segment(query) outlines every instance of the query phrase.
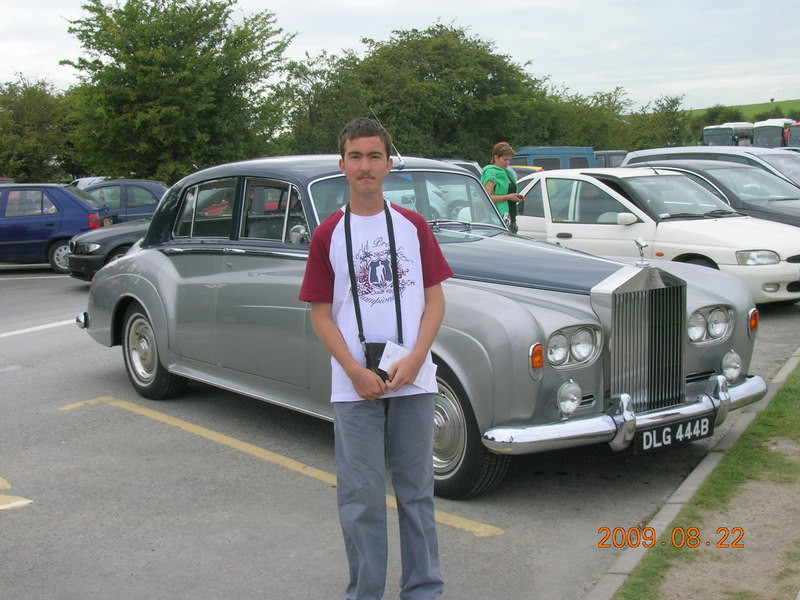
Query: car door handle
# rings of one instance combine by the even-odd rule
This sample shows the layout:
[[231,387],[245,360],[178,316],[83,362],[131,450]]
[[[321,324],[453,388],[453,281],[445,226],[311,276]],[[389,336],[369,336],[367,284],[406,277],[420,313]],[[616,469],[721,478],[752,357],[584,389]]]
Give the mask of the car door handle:
[[572,234],[567,232],[561,232],[556,234],[556,238],[568,239],[572,238]]

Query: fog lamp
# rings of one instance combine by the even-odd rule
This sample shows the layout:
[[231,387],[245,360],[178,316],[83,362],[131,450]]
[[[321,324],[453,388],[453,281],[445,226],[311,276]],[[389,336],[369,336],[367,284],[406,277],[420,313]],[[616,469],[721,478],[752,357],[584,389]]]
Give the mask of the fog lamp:
[[742,369],[741,365],[742,361],[740,356],[736,351],[731,350],[723,357],[721,365],[722,372],[728,382],[732,383],[739,379]]
[[575,412],[580,404],[582,396],[582,389],[578,383],[571,379],[560,386],[557,395],[557,402],[559,411],[565,416],[569,416]]
[[779,291],[780,287],[781,286],[777,283],[768,283],[762,285],[762,290],[766,292],[775,292]]

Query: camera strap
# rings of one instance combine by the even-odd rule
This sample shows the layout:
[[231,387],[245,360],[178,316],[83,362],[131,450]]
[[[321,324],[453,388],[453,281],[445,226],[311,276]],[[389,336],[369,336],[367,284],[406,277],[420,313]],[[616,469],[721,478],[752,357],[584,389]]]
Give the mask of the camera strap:
[[[398,339],[398,345],[403,346],[402,319],[398,278],[397,255],[392,220],[388,204],[384,200],[384,210],[388,233],[392,274],[392,282],[397,323]],[[366,342],[363,329],[353,256],[350,222],[350,207],[349,202],[345,209],[345,232],[347,255],[351,287],[357,322],[359,339],[363,347]]]

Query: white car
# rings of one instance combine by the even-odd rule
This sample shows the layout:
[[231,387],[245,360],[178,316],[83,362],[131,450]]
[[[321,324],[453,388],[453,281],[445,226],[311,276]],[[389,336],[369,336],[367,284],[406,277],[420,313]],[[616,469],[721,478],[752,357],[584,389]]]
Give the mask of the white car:
[[604,256],[639,256],[705,265],[733,275],[747,285],[757,303],[782,301],[791,302],[800,299],[800,239],[796,227],[746,216],[738,213],[710,192],[683,174],[672,174],[645,169],[610,168],[545,171],[521,178],[518,186],[525,199],[522,215],[517,217],[519,234]]

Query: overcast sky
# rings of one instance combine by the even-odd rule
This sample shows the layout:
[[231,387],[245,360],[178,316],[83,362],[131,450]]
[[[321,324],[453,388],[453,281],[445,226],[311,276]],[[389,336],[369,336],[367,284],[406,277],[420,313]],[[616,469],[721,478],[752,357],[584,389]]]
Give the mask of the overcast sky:
[[[800,37],[795,23],[800,12],[800,0],[663,0],[654,3],[643,0],[517,0],[505,2],[468,0],[239,0],[233,11],[241,15],[269,9],[285,32],[297,34],[287,54],[295,59],[324,50],[336,55],[349,48],[363,56],[362,36],[385,42],[394,30],[423,29],[437,22],[466,28],[470,34],[495,44],[495,51],[524,66],[534,76],[583,95],[623,87],[636,108],[663,95],[684,96],[683,108],[705,108],[715,104],[736,105],[800,98]],[[82,50],[75,37],[67,33],[68,20],[83,17],[82,0],[0,0],[0,82],[15,81],[19,72],[29,80],[46,79],[63,90],[76,82],[74,68],[58,65],[59,60],[77,58]]]

